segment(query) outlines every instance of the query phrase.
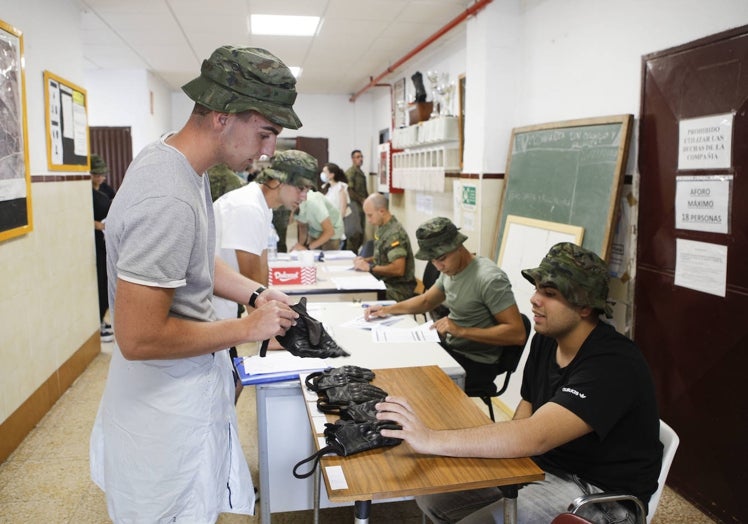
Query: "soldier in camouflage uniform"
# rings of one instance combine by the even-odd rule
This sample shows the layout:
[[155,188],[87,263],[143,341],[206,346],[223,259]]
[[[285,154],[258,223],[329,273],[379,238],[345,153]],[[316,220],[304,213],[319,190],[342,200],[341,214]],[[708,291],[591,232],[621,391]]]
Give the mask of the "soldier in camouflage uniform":
[[386,298],[400,302],[414,296],[414,292],[416,284],[414,269],[415,264],[409,236],[396,217],[391,214],[388,209],[388,200],[381,194],[377,193],[371,195],[364,201],[363,210],[369,222],[376,227],[374,238],[374,247],[373,256],[368,258],[358,257],[354,260],[354,268],[359,271],[367,271],[384,282],[386,286]]
[[210,180],[211,195],[213,202],[226,193],[243,186],[246,184],[236,172],[228,167],[225,163],[221,163],[209,168],[207,172]]
[[[255,498],[251,476],[237,435],[234,370],[226,347],[267,339],[284,334],[298,316],[289,306],[291,298],[241,275],[215,257],[215,225],[207,169],[221,162],[238,171],[263,155],[272,156],[282,128],[298,129],[302,124],[292,108],[296,97],[295,79],[288,67],[265,49],[222,46],[203,62],[200,76],[182,87],[196,105],[183,128],[145,147],[132,162],[107,217],[108,287],[116,335],[107,382],[91,437],[91,479],[105,491],[109,515],[114,522],[215,522],[221,512],[253,515]],[[213,295],[251,306],[251,312],[239,319],[216,320]]]
[[347,169],[345,173],[348,180],[348,190],[350,198],[351,206],[360,218],[361,232],[350,236],[347,240],[346,244],[346,248],[357,253],[363,243],[365,228],[365,216],[363,210],[363,204],[368,195],[367,182],[366,176],[361,168],[363,161],[363,155],[361,151],[357,149],[351,152],[352,166]]
[[496,392],[494,381],[497,374],[497,367],[504,346],[523,345],[526,341],[527,335],[507,276],[492,260],[471,254],[463,244],[467,238],[447,217],[436,217],[419,226],[416,232],[419,249],[414,258],[431,261],[440,273],[435,283],[422,294],[394,305],[384,306],[375,305],[365,311],[366,317],[387,314],[420,314],[429,312],[442,303],[449,308],[449,315],[434,321],[434,327],[439,333],[444,347],[466,371],[465,391],[471,396],[485,396]]

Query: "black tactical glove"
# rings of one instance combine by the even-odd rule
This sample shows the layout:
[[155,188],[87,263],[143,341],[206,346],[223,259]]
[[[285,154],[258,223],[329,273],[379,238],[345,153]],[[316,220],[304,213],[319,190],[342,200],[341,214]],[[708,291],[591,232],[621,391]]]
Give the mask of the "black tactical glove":
[[387,396],[387,392],[376,386],[366,383],[350,383],[342,386],[332,387],[328,389],[318,392],[317,406],[320,411],[326,413],[340,413],[341,407],[347,407],[351,404],[358,404],[372,400],[382,400]]
[[[397,424],[390,421],[382,421],[357,423],[350,421],[337,420],[334,424],[326,423],[324,433],[327,445],[308,458],[301,461],[294,466],[293,473],[296,478],[302,479],[311,475],[314,471],[321,456],[330,453],[334,453],[340,456],[347,456],[364,451],[381,447],[397,446],[402,440],[397,438],[385,437],[381,436],[381,429],[403,429]],[[314,461],[311,470],[305,473],[297,473],[298,468],[309,461]]]
[[375,374],[371,370],[357,366],[349,365],[333,368],[309,374],[305,381],[307,388],[316,392],[327,389],[331,387],[340,386],[350,383],[357,382],[363,383],[373,381]]
[[298,303],[289,307],[299,314],[296,324],[288,329],[284,335],[276,337],[279,343],[287,350],[295,356],[320,358],[344,356],[349,356],[330,336],[323,327],[322,323],[309,315],[306,309],[306,300],[304,296]]
[[342,420],[350,420],[356,422],[373,422],[377,421],[376,415],[377,411],[375,408],[376,404],[380,402],[379,398],[361,403],[355,404],[351,404],[342,408],[341,406],[339,415]]

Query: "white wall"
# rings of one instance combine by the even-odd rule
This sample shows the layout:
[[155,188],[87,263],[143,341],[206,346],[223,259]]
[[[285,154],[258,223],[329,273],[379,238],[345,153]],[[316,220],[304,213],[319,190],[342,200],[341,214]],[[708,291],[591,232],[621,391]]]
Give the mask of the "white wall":
[[150,72],[143,70],[120,70],[116,71],[94,70],[86,70],[85,80],[89,95],[89,125],[97,126],[131,127],[134,157],[147,144],[159,138],[163,133],[172,130],[172,94],[164,82]]

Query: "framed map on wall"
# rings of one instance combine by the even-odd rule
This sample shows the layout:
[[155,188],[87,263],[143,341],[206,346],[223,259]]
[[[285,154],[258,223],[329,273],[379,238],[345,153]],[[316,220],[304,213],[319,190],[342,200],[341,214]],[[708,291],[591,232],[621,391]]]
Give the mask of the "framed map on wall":
[[26,234],[33,229],[26,112],[24,63],[23,58],[23,39],[21,31],[0,20],[0,120],[1,124],[0,129],[0,241]]

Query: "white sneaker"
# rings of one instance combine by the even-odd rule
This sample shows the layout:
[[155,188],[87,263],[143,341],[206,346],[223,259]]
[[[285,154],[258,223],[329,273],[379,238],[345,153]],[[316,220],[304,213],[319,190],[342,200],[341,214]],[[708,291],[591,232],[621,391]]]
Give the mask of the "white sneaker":
[[114,339],[114,333],[111,325],[102,321],[100,329],[100,337],[102,342],[112,342]]

